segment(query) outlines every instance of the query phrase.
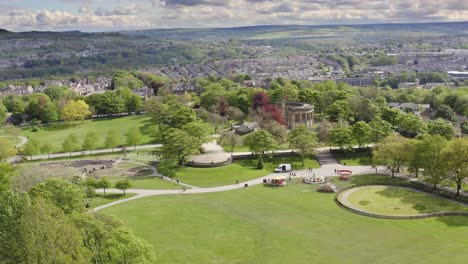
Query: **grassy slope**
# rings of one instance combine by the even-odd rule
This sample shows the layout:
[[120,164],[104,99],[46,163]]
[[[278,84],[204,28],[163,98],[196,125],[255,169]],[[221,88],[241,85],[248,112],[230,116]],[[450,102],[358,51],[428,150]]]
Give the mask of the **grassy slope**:
[[275,157],[272,161],[266,160],[264,168],[261,170],[255,169],[256,160],[247,160],[237,161],[232,164],[226,166],[213,168],[199,168],[185,167],[177,171],[177,175],[176,178],[180,179],[182,182],[201,187],[209,187],[233,184],[238,180],[241,182],[265,176],[273,172],[278,165],[282,163],[291,163],[294,170],[302,169],[310,167],[314,168],[318,168],[319,166],[318,162],[314,159],[309,158],[305,160],[305,166],[301,167],[301,162],[299,157]]
[[131,116],[127,117],[104,119],[86,120],[83,124],[78,123],[74,126],[70,124],[59,123],[43,127],[37,132],[32,132],[30,128],[24,128],[21,133],[23,135],[32,138],[37,138],[41,143],[47,141],[51,143],[53,147],[53,152],[61,152],[63,142],[68,135],[75,133],[79,138],[82,141],[87,132],[94,131],[98,134],[98,148],[103,148],[106,135],[109,131],[114,130],[118,131],[122,135],[121,144],[125,144],[125,136],[129,129],[134,127],[138,127],[143,135],[141,144],[147,144],[152,142],[153,126],[149,118],[142,116]]
[[[468,207],[464,207],[458,204],[445,200],[439,199],[429,195],[404,189],[396,188],[391,188],[380,186],[376,186],[374,187],[370,187],[356,191],[348,196],[348,201],[360,208],[369,212],[394,215],[411,215],[447,211],[468,211]],[[371,202],[367,204],[361,204],[362,201]]]
[[96,197],[91,199],[87,198],[85,202],[89,203],[91,209],[92,208],[93,208],[109,203],[119,200],[129,198],[134,196],[137,194],[130,193],[126,193],[125,197],[122,193],[110,193],[105,195],[97,194],[97,196]]
[[372,155],[371,152],[362,152],[356,153],[352,152],[349,152],[345,153],[336,153],[332,155],[342,164],[346,163],[346,165],[354,166],[361,165],[371,165],[371,159]]
[[468,256],[468,218],[458,217],[435,218],[420,220],[383,220],[364,217],[349,212],[338,207],[334,201],[334,194],[317,193],[312,185],[293,184],[283,188],[268,188],[261,186],[219,193],[192,195],[163,196],[140,199],[109,208],[103,211],[127,222],[137,235],[149,241],[158,252],[160,263],[415,263],[465,263]]

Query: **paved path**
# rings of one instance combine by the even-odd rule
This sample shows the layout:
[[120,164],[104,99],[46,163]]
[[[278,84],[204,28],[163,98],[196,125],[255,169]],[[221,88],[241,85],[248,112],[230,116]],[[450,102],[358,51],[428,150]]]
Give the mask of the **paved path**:
[[213,142],[206,143],[202,145],[202,149],[203,148],[205,152],[203,154],[191,157],[190,160],[195,163],[203,164],[220,163],[226,162],[230,160],[231,156],[231,154],[226,152],[220,145],[218,145],[216,141],[211,141]]
[[[138,195],[129,198],[116,201],[94,208],[93,211],[97,211],[119,204],[140,198],[159,195],[190,194],[209,193],[226,191],[244,188],[245,184],[252,186],[258,185],[263,183],[263,179],[267,179],[281,175],[285,177],[289,177],[289,173],[272,173],[272,174],[259,178],[236,184],[207,188],[194,188],[183,191],[184,190],[152,190],[130,189],[125,192],[130,193],[134,193]],[[290,178],[298,178],[311,177],[315,173],[317,177],[324,176],[339,176],[335,173],[335,169],[350,169],[353,171],[353,175],[371,174],[376,172],[376,169],[369,166],[353,166],[331,165],[325,165],[317,169],[313,169],[312,171],[306,170],[294,171],[295,175]],[[112,189],[108,189],[107,192],[121,192],[118,190]],[[379,168],[379,170],[383,170],[383,168]],[[102,189],[97,191],[102,192]]]
[[[70,158],[70,153],[56,153],[54,154],[50,154],[50,157],[46,154],[37,155],[33,155],[32,158],[24,156],[29,160],[48,159],[49,158],[60,158],[62,157],[66,158]],[[117,152],[123,150],[120,148],[115,148],[113,149],[102,149],[94,150],[93,149],[92,154],[101,154]],[[136,145],[136,150],[145,149],[158,148],[162,147],[162,144],[149,144],[147,145],[143,145],[137,146]],[[71,157],[73,157],[85,155],[89,155],[91,153],[88,151],[74,151],[76,152],[71,152]],[[127,147],[128,150],[134,150],[135,148],[133,147]]]

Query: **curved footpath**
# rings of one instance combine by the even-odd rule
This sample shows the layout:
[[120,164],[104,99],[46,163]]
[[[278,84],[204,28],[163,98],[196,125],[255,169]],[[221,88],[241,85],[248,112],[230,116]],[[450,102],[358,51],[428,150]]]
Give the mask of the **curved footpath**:
[[[130,189],[125,192],[130,193],[136,193],[137,195],[129,198],[120,200],[96,207],[91,211],[95,212],[112,206],[140,198],[159,195],[192,194],[207,193],[220,192],[244,188],[247,183],[248,187],[262,184],[264,179],[268,179],[280,175],[289,177],[289,173],[273,173],[266,176],[237,184],[206,188],[194,188],[185,190],[152,190]],[[369,166],[354,166],[332,165],[325,165],[312,171],[307,170],[293,171],[297,174],[290,178],[296,178],[311,177],[314,172],[317,177],[324,176],[339,176],[335,173],[335,169],[350,169],[353,171],[353,175],[371,174],[376,173],[376,169]],[[120,190],[112,189],[107,189],[106,192],[120,192]],[[382,172],[384,168],[379,166],[378,171]],[[99,190],[97,191],[101,192],[104,190]]]
[[337,194],[336,199],[339,204],[343,207],[355,213],[366,216],[385,219],[418,219],[434,217],[445,216],[468,216],[468,212],[443,212],[425,213],[410,215],[403,215],[383,214],[371,212],[363,209],[349,202],[348,198],[351,194],[355,192],[367,188],[376,187],[399,188],[431,196],[461,205],[467,207],[467,205],[463,203],[442,197],[426,192],[412,188],[401,186],[379,185],[366,185],[347,189]]
[[0,137],[7,138],[18,138],[22,141],[16,145],[14,146],[17,148],[19,148],[26,144],[28,140],[28,138],[23,136],[14,136],[7,135],[3,136],[0,136]]

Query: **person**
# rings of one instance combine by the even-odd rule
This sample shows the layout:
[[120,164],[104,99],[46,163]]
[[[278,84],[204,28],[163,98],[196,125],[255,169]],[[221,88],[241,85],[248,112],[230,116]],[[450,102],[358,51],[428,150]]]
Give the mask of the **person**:
[[311,171],[311,168],[309,166],[309,171]]
[[236,184],[239,184],[239,180],[236,180]]
[[183,189],[184,193],[186,191],[185,187],[184,185]]
[[180,183],[179,179],[176,179],[177,184],[181,184]]

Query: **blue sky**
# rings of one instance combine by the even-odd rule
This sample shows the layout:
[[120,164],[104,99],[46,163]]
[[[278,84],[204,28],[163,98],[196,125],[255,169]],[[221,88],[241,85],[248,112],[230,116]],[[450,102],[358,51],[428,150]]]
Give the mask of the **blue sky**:
[[351,24],[374,23],[415,22],[468,21],[468,0],[462,0],[309,0],[0,0],[0,28],[16,31],[39,30],[54,30],[58,31],[71,30],[94,31],[107,31],[129,29],[169,28],[178,27],[228,27],[271,24]]

